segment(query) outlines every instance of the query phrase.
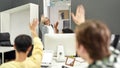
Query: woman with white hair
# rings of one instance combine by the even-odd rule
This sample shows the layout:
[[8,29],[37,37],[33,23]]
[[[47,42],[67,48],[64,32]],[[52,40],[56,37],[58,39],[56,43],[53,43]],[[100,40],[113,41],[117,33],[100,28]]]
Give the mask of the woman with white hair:
[[59,25],[58,20],[54,25],[54,26],[50,23],[50,19],[48,17],[44,17],[42,14],[41,18],[40,29],[42,33],[42,39],[44,42],[44,35],[47,34],[52,34],[60,32],[58,30],[58,23]]

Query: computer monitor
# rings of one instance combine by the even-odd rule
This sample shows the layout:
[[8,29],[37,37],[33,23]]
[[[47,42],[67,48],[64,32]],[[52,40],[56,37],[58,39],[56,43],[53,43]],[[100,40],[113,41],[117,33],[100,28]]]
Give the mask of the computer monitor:
[[75,35],[74,33],[72,34],[46,34],[44,38],[45,38],[44,41],[45,46],[45,50],[53,50],[54,52],[54,56],[58,55],[57,54],[57,51],[58,45],[63,45],[64,51],[65,56],[72,56],[76,55],[76,46],[75,48],[76,44]]

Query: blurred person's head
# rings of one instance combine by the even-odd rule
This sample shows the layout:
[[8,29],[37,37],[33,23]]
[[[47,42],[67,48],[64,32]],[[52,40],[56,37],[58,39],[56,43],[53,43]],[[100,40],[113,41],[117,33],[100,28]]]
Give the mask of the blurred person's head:
[[14,41],[14,45],[15,49],[17,52],[18,53],[24,53],[28,54],[32,47],[32,40],[30,36],[26,35],[20,35],[16,37]]
[[102,60],[104,58],[109,56],[110,54],[109,50],[110,38],[110,34],[111,34],[109,29],[108,28],[104,23],[103,25],[103,22],[95,20],[88,20],[81,24],[76,27],[76,32],[75,30],[76,34],[76,38],[77,46],[76,44],[77,54],[83,58],[84,59],[91,64],[92,63],[98,60]]
[[45,24],[43,25],[50,25],[50,19],[47,17],[45,17],[45,19],[43,23]]
[[62,28],[62,33],[74,33],[74,31],[73,30],[68,28],[64,28],[63,30]]

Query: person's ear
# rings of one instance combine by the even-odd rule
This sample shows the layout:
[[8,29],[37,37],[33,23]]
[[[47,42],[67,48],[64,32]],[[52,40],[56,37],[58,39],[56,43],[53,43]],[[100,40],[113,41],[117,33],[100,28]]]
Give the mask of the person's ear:
[[77,47],[77,52],[79,56],[80,56],[85,53],[85,49],[82,44],[79,44]]
[[32,47],[31,45],[28,49],[28,52],[31,52],[29,51],[33,48]]
[[14,44],[13,46],[16,51],[16,45]]
[[82,54],[84,51],[84,49],[83,45],[79,45],[79,49]]
[[30,46],[27,50],[27,52],[25,53],[29,54],[30,50],[31,52],[32,46]]

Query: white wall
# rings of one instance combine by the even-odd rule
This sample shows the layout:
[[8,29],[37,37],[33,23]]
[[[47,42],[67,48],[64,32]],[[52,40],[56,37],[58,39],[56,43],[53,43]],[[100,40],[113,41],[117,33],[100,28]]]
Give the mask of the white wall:
[[10,15],[7,13],[1,13],[1,32],[9,32],[10,26],[9,27],[10,23]]
[[21,13],[21,11],[14,13],[10,14],[10,29],[11,39],[11,43],[13,43],[13,41],[17,35],[18,36],[20,34],[25,34],[30,35],[31,34],[29,30],[30,17],[29,19],[30,15],[30,11],[29,10],[25,10],[23,11]]
[[44,13],[43,13],[45,17],[49,17],[49,13],[48,6],[50,6],[50,0],[43,0],[43,5]]

